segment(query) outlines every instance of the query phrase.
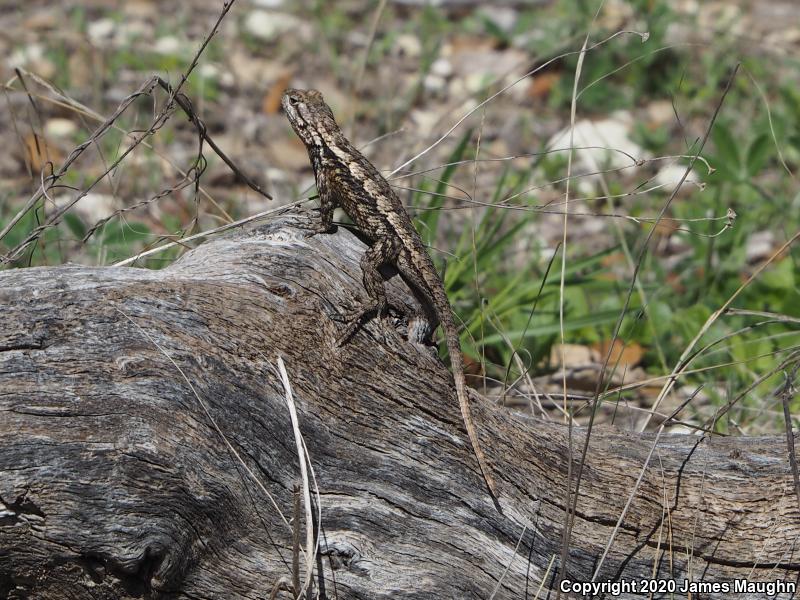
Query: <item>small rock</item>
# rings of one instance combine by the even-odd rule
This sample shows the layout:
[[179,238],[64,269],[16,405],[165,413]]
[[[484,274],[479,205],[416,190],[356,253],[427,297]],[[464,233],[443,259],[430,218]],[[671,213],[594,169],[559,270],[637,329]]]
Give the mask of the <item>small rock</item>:
[[286,13],[270,12],[263,10],[254,10],[249,13],[245,19],[244,28],[251,34],[263,40],[270,41],[283,34],[295,30],[300,26],[301,22],[298,18]]
[[589,365],[596,364],[601,360],[597,351],[588,346],[576,344],[555,344],[551,346],[550,359],[550,365],[557,368],[560,367],[575,368],[584,367]]
[[433,93],[440,93],[446,88],[447,84],[446,80],[442,77],[432,73],[429,73],[425,78],[423,82],[424,87],[426,91]]
[[741,18],[742,14],[742,8],[732,3],[718,2],[708,2],[702,4],[697,16],[696,25],[700,30],[715,31],[725,30],[731,34],[738,35],[742,33],[743,21]]
[[150,19],[158,16],[158,4],[149,0],[126,0],[120,7],[126,16],[139,20]]
[[49,138],[67,138],[75,134],[77,127],[74,122],[68,119],[60,118],[51,118],[45,124],[45,136]]
[[448,78],[452,75],[453,71],[453,67],[450,61],[445,58],[439,58],[431,64],[430,72],[434,75],[444,79]]
[[751,264],[757,262],[759,262],[769,257],[772,253],[775,246],[775,234],[769,230],[757,232],[750,235],[747,240],[745,254],[747,262]]
[[622,0],[607,0],[604,4],[600,15],[598,19],[598,25],[605,29],[612,30],[623,29],[627,21],[634,16],[634,9],[630,4]]
[[107,18],[103,18],[92,22],[87,25],[87,35],[92,43],[97,44],[105,40],[111,36],[115,30],[116,26],[115,22],[112,20]]
[[[106,194],[90,192],[78,201],[71,210],[80,216],[87,222],[93,224],[111,215],[117,207],[117,201],[114,196]],[[57,208],[60,208],[70,203],[74,198],[74,194],[63,194],[58,196],[54,199]]]
[[[657,185],[662,186],[667,193],[671,193],[673,189],[677,186],[686,171],[686,166],[677,163],[673,163],[665,166],[657,173],[653,181]],[[686,191],[691,192],[694,186],[702,186],[697,176],[696,172],[692,170],[689,173],[681,187]]]
[[473,93],[483,88],[487,83],[508,77],[512,74],[519,78],[529,64],[530,58],[526,53],[510,48],[503,51],[497,51],[490,48],[477,48],[473,45],[466,45],[462,46],[454,46],[449,60],[452,65],[454,77],[464,77],[467,89]]
[[225,88],[233,88],[236,83],[236,79],[233,73],[225,69],[220,75],[218,81],[219,85]]
[[411,58],[415,58],[419,57],[422,51],[421,43],[418,37],[412,34],[405,33],[400,35],[395,39],[394,49],[399,55]]
[[215,79],[219,78],[220,74],[220,69],[216,65],[209,63],[204,63],[199,65],[197,69],[197,73],[203,78],[208,79]]
[[647,115],[649,122],[655,126],[665,125],[675,120],[675,110],[671,102],[667,100],[657,100],[650,103],[647,107]]
[[518,17],[518,13],[516,9],[509,7],[496,6],[488,10],[482,10],[480,14],[500,30],[506,32],[510,32],[516,24]]
[[796,28],[791,28],[787,29],[784,29],[770,33],[764,38],[764,43],[777,48],[784,46],[788,48],[797,45],[800,40],[800,29]]
[[277,80],[286,71],[286,67],[280,62],[267,60],[256,57],[242,50],[234,50],[229,57],[226,69],[223,69],[223,79],[227,74],[231,74],[235,79],[241,82],[245,82],[260,81],[264,82]]
[[[633,122],[632,116],[627,111],[616,111],[610,117],[596,121],[585,119],[576,122],[572,133],[568,127],[552,136],[547,145],[548,150],[567,150],[570,145],[571,135],[574,147],[575,165],[572,172],[594,173],[606,169],[617,169],[634,166],[636,160],[649,157],[647,152],[630,139]],[[595,184],[599,181],[600,174],[578,178],[577,187],[580,193],[587,196],[594,193]]]
[[59,23],[59,18],[56,12],[52,9],[46,9],[44,10],[38,11],[26,18],[23,24],[23,28],[27,30],[40,30],[53,29],[57,27]]
[[437,112],[418,109],[412,111],[409,116],[411,120],[416,126],[420,134],[424,136],[430,134],[439,121],[439,116]]
[[114,37],[114,43],[118,46],[124,46],[134,40],[149,37],[153,27],[146,22],[141,20],[132,19],[119,24]]
[[491,80],[490,76],[485,73],[479,72],[471,73],[463,78],[464,87],[469,94],[475,94],[483,90],[484,88]]
[[[632,165],[635,159],[645,158],[647,153],[629,138],[634,120],[626,111],[617,111],[608,118],[594,121],[586,119],[576,122],[572,136],[574,146],[578,148],[576,154],[577,161],[588,171],[595,171],[605,167],[620,168]],[[548,149],[568,148],[571,134],[569,126],[552,137],[548,143]]]
[[152,47],[154,52],[164,55],[177,55],[181,53],[183,46],[176,36],[166,36],[158,39]]
[[43,59],[32,61],[28,66],[28,70],[46,80],[52,79],[56,74],[57,69],[54,63],[44,57]]
[[[264,171],[266,179],[271,183],[286,183],[290,182],[294,179],[286,170],[275,167],[267,167]],[[305,166],[305,161],[297,169],[301,168]],[[306,160],[306,154],[301,157]]]
[[41,44],[33,43],[19,48],[12,53],[7,60],[7,64],[10,69],[21,67],[26,67],[31,63],[37,61],[42,60],[44,56],[44,49]]

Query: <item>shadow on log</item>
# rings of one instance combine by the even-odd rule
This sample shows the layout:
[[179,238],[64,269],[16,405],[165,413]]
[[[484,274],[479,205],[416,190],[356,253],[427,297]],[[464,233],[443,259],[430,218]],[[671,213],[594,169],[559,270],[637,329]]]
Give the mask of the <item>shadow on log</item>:
[[[291,518],[299,462],[284,390],[275,366],[279,355],[285,362],[319,491],[322,533],[314,577],[315,594],[328,598],[532,598],[556,598],[570,441],[566,427],[534,420],[495,407],[473,394],[473,410],[483,446],[497,480],[505,516],[497,513],[488,497],[462,425],[450,375],[430,349],[408,342],[390,319],[372,322],[341,349],[334,346],[341,320],[365,299],[357,260],[364,248],[349,232],[305,238],[306,214],[286,213],[260,228],[203,244],[164,270],[69,266],[0,272],[0,598],[74,599],[121,598],[267,599],[278,581],[292,579],[292,529],[233,453],[232,448],[268,491],[287,520]],[[655,437],[599,429],[592,436],[577,508],[566,578],[573,581],[595,581],[656,579],[714,582],[797,582],[800,571],[800,517],[783,439],[661,436],[637,489],[636,485]],[[394,280],[389,287],[392,303],[413,302]],[[633,489],[633,499],[603,561],[602,554]],[[572,439],[574,474],[584,433],[575,429]],[[735,597],[764,598],[752,589]]]

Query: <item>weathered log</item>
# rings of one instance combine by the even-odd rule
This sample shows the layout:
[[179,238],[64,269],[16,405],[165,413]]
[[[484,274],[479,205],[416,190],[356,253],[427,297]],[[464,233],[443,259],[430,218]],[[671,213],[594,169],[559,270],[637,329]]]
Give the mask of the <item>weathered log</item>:
[[[333,345],[345,316],[365,299],[357,260],[364,247],[348,232],[310,237],[299,227],[308,215],[285,214],[256,229],[204,243],[165,269],[62,267],[21,269],[0,273],[0,599],[179,598],[267,599],[278,580],[291,581],[293,531],[240,462],[237,454],[289,520],[300,467],[285,394],[275,366],[279,355],[285,362],[320,496],[321,536],[314,586],[329,598],[491,598],[554,598],[558,583],[567,471],[576,472],[584,431],[568,429],[503,410],[474,395],[473,408],[482,442],[499,484],[504,515],[498,513],[487,495],[461,421],[449,372],[430,350],[406,340],[392,319],[374,320],[342,348]],[[661,436],[637,489],[636,484],[655,437],[604,429],[593,432],[579,495],[566,577],[572,581],[598,581],[681,580],[727,583],[737,580],[797,582],[800,571],[800,520],[784,439]],[[601,565],[600,557],[633,489],[637,491]],[[392,303],[413,302],[393,280]],[[748,591],[736,597],[761,598],[765,595]]]

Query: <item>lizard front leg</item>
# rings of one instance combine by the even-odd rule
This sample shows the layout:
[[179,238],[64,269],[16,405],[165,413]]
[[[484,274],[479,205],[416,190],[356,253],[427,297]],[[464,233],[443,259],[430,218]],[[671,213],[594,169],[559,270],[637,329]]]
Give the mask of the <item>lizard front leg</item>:
[[320,217],[320,222],[313,227],[309,235],[311,236],[323,233],[332,233],[337,229],[333,222],[333,215],[335,210],[339,204],[326,177],[319,175],[316,178],[320,205],[319,209]]
[[387,307],[387,299],[384,284],[384,279],[380,271],[381,267],[388,264],[393,264],[399,255],[401,244],[397,238],[385,237],[378,240],[366,250],[360,261],[363,283],[369,297],[370,301],[354,314],[345,331],[337,341],[337,345],[341,346],[367,322],[376,316],[381,317],[385,314]]

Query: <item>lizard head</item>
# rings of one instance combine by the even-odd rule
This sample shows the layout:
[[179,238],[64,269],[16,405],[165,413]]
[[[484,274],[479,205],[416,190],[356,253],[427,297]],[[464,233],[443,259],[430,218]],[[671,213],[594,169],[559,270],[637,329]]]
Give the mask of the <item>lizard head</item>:
[[289,88],[285,91],[282,100],[282,106],[294,130],[306,146],[318,146],[325,143],[325,135],[340,131],[331,110],[325,102],[321,93],[315,89],[303,90]]

